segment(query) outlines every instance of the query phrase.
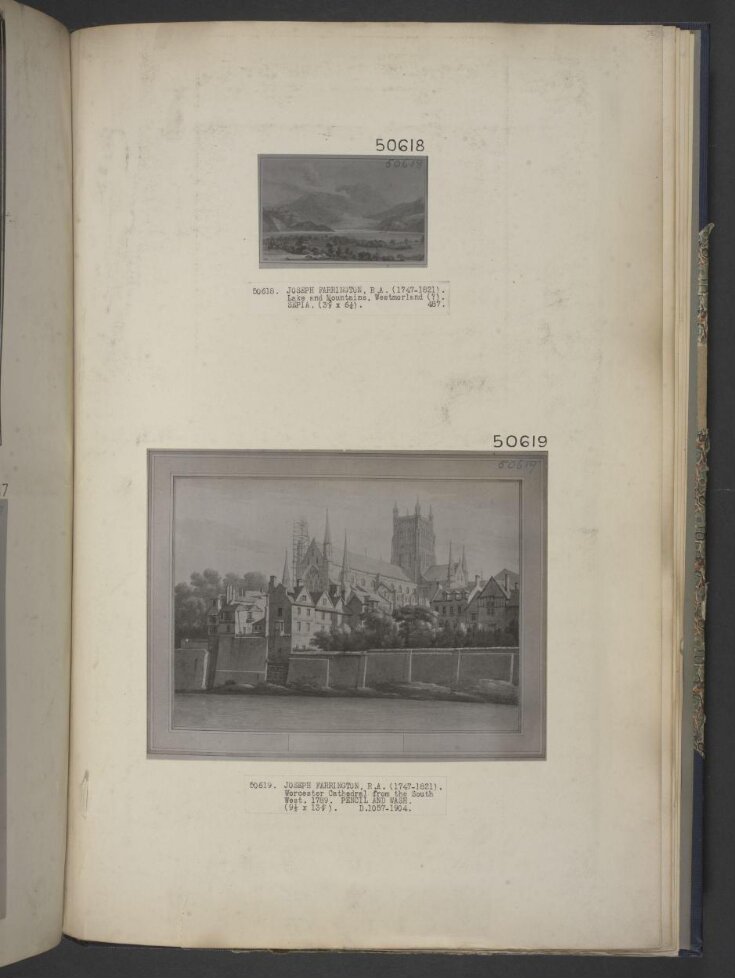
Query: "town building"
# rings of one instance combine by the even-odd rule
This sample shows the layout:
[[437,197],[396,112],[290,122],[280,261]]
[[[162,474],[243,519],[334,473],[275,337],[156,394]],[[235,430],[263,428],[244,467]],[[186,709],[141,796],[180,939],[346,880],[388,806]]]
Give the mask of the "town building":
[[470,627],[511,631],[518,628],[520,588],[519,575],[505,569],[496,576],[491,578],[480,588],[476,591],[468,602],[465,614],[465,620]]
[[314,636],[321,631],[327,632],[353,626],[363,612],[363,604],[347,589],[331,583],[327,588],[318,587],[312,591],[300,577],[292,587],[288,567],[288,555],[286,554],[281,582],[277,582],[275,576],[270,579],[267,596],[269,649],[277,654],[307,649],[312,643]]
[[231,635],[265,634],[266,593],[262,591],[244,589],[234,585],[228,585],[226,593],[213,600],[208,616],[208,634]]
[[437,616],[437,622],[439,626],[463,624],[468,623],[468,609],[477,594],[483,589],[484,583],[476,576],[472,584],[446,583],[437,587],[431,599],[431,607]]

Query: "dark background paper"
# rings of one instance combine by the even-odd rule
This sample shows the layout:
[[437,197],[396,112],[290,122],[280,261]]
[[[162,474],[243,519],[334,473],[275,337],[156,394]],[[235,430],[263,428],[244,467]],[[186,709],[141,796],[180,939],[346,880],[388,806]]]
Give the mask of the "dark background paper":
[[[735,974],[735,804],[735,708],[735,456],[732,433],[735,420],[735,336],[733,321],[735,300],[735,6],[731,0],[651,2],[623,0],[525,0],[374,2],[267,0],[35,0],[30,4],[63,22],[70,29],[113,23],[202,20],[399,20],[621,23],[708,23],[711,27],[710,109],[708,148],[709,219],[716,224],[711,238],[709,420],[711,438],[707,539],[709,581],[707,643],[704,898],[704,956],[678,959],[570,956],[387,954],[365,953],[234,952],[85,945],[65,938],[55,950],[0,970],[0,975],[30,978],[133,976],[231,978],[287,978],[312,975],[321,978],[366,978],[373,975],[389,978],[507,976],[511,978],[614,978],[632,976],[668,976],[726,978]],[[635,561],[635,542],[631,541],[631,559]]]

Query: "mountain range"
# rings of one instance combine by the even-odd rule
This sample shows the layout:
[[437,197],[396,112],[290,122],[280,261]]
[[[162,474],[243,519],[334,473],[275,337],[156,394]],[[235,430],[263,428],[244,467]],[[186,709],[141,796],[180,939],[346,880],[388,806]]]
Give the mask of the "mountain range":
[[262,214],[262,231],[313,230],[334,230],[349,229],[423,232],[425,220],[425,208],[423,198],[386,207],[386,200],[376,189],[367,184],[340,185],[335,192],[321,191],[307,191],[286,202],[270,206],[265,203]]

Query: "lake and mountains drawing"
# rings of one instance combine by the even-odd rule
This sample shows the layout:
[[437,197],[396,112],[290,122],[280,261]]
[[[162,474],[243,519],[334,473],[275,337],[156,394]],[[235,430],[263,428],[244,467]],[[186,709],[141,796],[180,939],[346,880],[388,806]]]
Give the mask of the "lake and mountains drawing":
[[426,264],[427,198],[427,157],[339,156],[264,156],[259,157],[260,209],[260,266],[288,266],[313,263],[359,265],[400,263],[405,265],[422,266]]

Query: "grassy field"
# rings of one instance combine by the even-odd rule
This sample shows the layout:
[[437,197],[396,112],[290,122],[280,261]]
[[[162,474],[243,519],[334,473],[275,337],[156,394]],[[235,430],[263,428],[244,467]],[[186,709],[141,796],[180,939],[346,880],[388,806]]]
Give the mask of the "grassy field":
[[423,261],[425,256],[424,235],[408,232],[353,231],[345,232],[292,232],[274,232],[264,235],[263,246],[263,257],[265,261],[315,261],[346,262],[365,261],[412,262]]

